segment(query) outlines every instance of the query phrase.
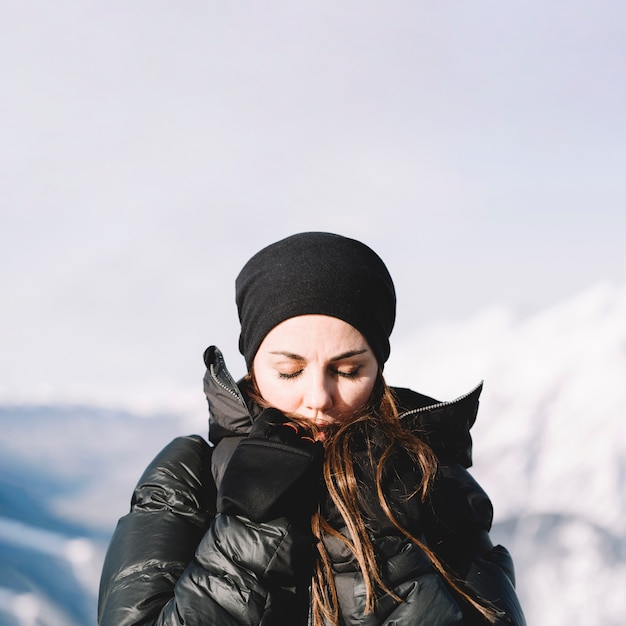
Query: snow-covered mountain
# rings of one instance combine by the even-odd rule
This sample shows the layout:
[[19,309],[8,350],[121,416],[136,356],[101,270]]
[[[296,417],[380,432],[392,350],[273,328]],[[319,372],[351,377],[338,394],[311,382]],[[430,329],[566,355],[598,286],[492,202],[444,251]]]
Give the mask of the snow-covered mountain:
[[[478,420],[474,429],[474,474],[491,495],[495,508],[494,538],[510,548],[516,564],[519,591],[529,625],[556,626],[615,626],[624,624],[626,608],[626,289],[603,285],[542,313],[518,319],[505,309],[486,311],[470,320],[442,322],[394,342],[394,353],[385,374],[392,384],[407,385],[442,399],[451,399],[473,387],[481,378],[486,380]],[[188,417],[145,417],[108,409],[58,407],[0,407],[0,625],[80,626],[94,624],[98,577],[106,544],[118,518],[127,511],[130,493],[144,466],[173,435],[190,432]],[[206,424],[198,423],[193,430],[202,433]]]
[[474,429],[474,474],[491,496],[495,507],[494,536],[511,549],[516,565],[519,590],[529,625],[556,626],[624,626],[626,616],[626,289],[602,284],[566,302],[525,319],[516,319],[506,310],[489,310],[464,323],[441,323],[438,327],[425,329],[408,340],[387,374],[447,399],[475,385],[477,376],[486,379],[478,419]]
[[117,519],[127,512],[132,489],[146,464],[171,438],[181,433],[181,419],[169,417],[144,418],[128,413],[83,407],[0,407],[0,462],[0,626],[87,626],[95,624],[98,580],[106,546]]

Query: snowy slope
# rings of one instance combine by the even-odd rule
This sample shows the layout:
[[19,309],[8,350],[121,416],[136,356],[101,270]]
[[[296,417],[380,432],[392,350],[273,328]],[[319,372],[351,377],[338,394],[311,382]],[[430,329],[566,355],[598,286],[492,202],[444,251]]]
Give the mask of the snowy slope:
[[[394,342],[394,353],[385,373],[390,383],[407,385],[442,399],[453,399],[484,379],[486,384],[474,433],[474,474],[492,496],[495,508],[494,537],[509,547],[517,565],[518,587],[529,625],[554,626],[623,626],[626,613],[626,339],[626,289],[603,285],[538,315],[518,319],[504,309],[487,311],[471,320],[442,322]],[[98,576],[106,544],[117,519],[127,511],[130,493],[144,466],[172,436],[190,432],[188,419],[166,417],[144,418],[130,413],[73,407],[3,407],[0,416],[0,626],[36,624],[79,626],[93,624]],[[202,433],[205,425],[202,421],[195,430]]]
[[0,626],[89,626],[96,623],[96,603],[99,575],[107,543],[118,519],[128,511],[131,492],[144,467],[163,445],[181,431],[181,420],[166,417],[144,418],[127,413],[82,407],[1,407],[0,412],[1,431],[0,436]]
[[626,290],[604,284],[558,306],[527,319],[517,320],[505,310],[491,310],[463,323],[449,323],[425,330],[412,337],[387,373],[444,398],[453,397],[474,385],[477,376],[486,380],[478,420],[473,430],[475,466],[473,472],[494,500],[496,519],[494,534],[511,549],[516,563],[519,587],[529,624],[555,626],[578,625],[623,625],[626,621],[626,382]]

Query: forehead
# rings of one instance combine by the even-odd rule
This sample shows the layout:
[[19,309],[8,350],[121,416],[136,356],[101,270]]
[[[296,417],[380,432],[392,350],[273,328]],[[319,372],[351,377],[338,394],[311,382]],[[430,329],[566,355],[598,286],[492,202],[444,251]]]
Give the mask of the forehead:
[[279,350],[288,351],[305,356],[311,353],[328,355],[337,354],[351,350],[362,350],[368,348],[367,342],[361,333],[347,322],[334,317],[322,315],[302,315],[285,320],[271,330],[261,343],[260,350],[267,351]]

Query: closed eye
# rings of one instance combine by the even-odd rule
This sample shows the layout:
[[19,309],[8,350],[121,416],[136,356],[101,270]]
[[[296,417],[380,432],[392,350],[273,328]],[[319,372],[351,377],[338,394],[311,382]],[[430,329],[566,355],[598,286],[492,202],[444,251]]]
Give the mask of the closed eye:
[[[336,376],[347,379],[353,379],[358,377],[359,373],[360,367],[358,367],[352,370],[347,371],[336,369],[331,369],[331,375]],[[288,380],[294,379],[302,374],[303,369],[292,372],[278,372],[279,379]]]
[[278,372],[278,377],[281,379],[287,379],[287,380],[296,378],[297,377],[301,374],[303,370],[297,370],[299,371],[291,372]]
[[350,379],[356,378],[359,373],[360,367],[356,367],[355,369],[348,371],[339,370],[339,369],[332,370],[332,373],[343,378]]

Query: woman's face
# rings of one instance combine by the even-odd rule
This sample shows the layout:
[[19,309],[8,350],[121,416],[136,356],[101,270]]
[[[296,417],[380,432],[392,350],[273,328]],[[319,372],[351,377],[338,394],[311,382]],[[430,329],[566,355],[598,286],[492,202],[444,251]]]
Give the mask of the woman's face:
[[370,398],[378,375],[378,364],[374,354],[361,333],[344,321],[333,317],[321,315],[304,315],[288,319],[272,329],[264,339],[253,361],[253,371],[260,394],[267,403],[285,413],[295,414],[312,421],[322,429],[351,420]]

